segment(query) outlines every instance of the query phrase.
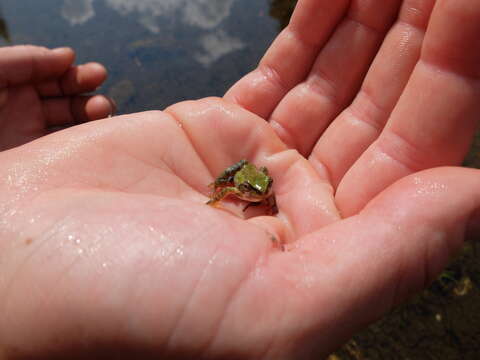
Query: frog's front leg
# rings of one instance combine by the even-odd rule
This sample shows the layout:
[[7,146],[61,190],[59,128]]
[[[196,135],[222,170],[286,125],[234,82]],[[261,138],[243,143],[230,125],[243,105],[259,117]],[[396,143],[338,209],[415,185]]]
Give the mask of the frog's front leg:
[[263,204],[263,200],[262,202],[251,202],[247,203],[247,205],[243,208],[243,212],[245,212],[249,207],[258,206]]
[[276,203],[276,199],[274,194],[271,195],[260,202],[250,202],[244,207],[243,211],[246,211],[249,207],[262,205],[266,207],[267,215],[276,215],[278,212],[278,208]]
[[272,195],[265,199],[263,202],[266,205],[267,209],[267,214],[270,215],[276,215],[278,212],[278,207],[277,207],[275,195],[272,192]]
[[241,195],[241,193],[237,188],[233,187],[225,187],[211,195],[211,199],[206,203],[209,205],[214,206],[220,201],[230,194]]
[[211,186],[216,187],[228,185],[232,184],[234,180],[234,176],[244,165],[248,163],[248,161],[244,159],[243,159],[226,169],[215,179],[214,183],[211,184]]

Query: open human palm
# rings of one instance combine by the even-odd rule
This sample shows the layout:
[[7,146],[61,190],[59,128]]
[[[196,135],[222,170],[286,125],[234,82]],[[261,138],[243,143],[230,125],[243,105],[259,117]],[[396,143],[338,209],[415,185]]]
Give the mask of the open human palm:
[[[462,241],[469,226],[478,222],[475,216],[479,203],[478,171],[437,165],[457,165],[467,150],[478,113],[478,72],[474,66],[480,57],[478,38],[480,5],[464,0],[438,2],[430,18],[434,1],[403,1],[399,22],[392,27],[371,67],[376,50],[373,44],[362,69],[346,69],[333,74],[347,76],[337,83],[330,77],[327,85],[314,73],[315,90],[346,85],[344,98],[310,91],[309,75],[313,63],[347,57],[333,41],[337,35],[369,40],[347,30],[350,22],[362,30],[361,22],[351,14],[369,14],[368,2],[335,2],[304,0],[300,4],[289,28],[278,38],[258,69],[234,86],[223,99],[207,99],[177,104],[164,111],[132,114],[75,127],[0,154],[2,203],[0,301],[0,349],[9,357],[35,356],[75,358],[130,357],[257,359],[307,359],[327,354],[351,334],[433,279]],[[241,204],[225,200],[221,209],[208,206],[209,184],[223,169],[243,158],[270,170],[279,211],[276,216],[262,216],[255,207],[243,213]],[[365,108],[365,87],[358,89],[368,68],[365,86],[379,74],[395,80],[374,98],[386,101],[382,107]],[[394,31],[407,20],[401,17],[413,4],[423,4],[414,19],[430,25],[426,35],[412,30],[407,40]],[[401,1],[382,2],[386,33]],[[305,46],[308,51],[295,53],[296,59],[275,60],[275,55],[292,53],[286,45]],[[352,119],[356,102],[368,116]],[[329,21],[312,21],[329,6]],[[298,34],[315,34],[316,42],[306,42]],[[471,40],[470,47],[458,45],[456,37]],[[390,69],[380,59],[386,57],[397,64]],[[395,40],[407,45],[396,53]],[[446,52],[456,44],[456,57]],[[365,31],[370,34],[375,25],[370,23]],[[363,52],[356,47],[360,64]],[[287,32],[297,27],[295,37]]]

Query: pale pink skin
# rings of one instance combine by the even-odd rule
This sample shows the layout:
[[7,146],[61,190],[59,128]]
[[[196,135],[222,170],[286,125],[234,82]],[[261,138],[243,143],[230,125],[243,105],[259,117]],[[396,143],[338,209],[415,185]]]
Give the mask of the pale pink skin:
[[[353,1],[348,21],[342,11],[347,1],[301,0],[290,26],[280,35],[257,69],[234,86],[224,98],[179,103],[162,112],[132,114],[73,127],[0,154],[0,348],[7,357],[13,355],[75,358],[111,358],[115,355],[182,355],[186,358],[265,359],[317,359],[331,351],[357,331],[433,280],[463,241],[468,227],[479,223],[475,213],[480,204],[480,173],[476,170],[438,165],[459,165],[468,148],[480,111],[480,37],[480,2],[468,0],[438,0],[425,37],[421,29],[428,21],[433,1],[403,1],[400,24],[385,26],[402,1]],[[231,207],[239,216],[207,206],[208,185],[223,169],[243,158],[270,169],[280,214],[242,219],[241,207]],[[373,29],[391,29],[375,59],[382,37],[372,41]],[[271,234],[287,243],[285,253],[271,243]],[[362,77],[373,58],[373,65],[358,93]],[[323,64],[320,72],[310,71],[312,63]],[[326,45],[327,38],[336,24],[341,22]]]
[[49,133],[52,128],[75,124],[104,118],[113,113],[114,109],[113,103],[103,95],[88,96],[81,94],[93,91],[105,81],[107,73],[104,67],[97,63],[90,63],[74,66],[75,54],[71,48],[61,48],[52,50],[36,46],[14,46],[0,48],[0,150],[4,150],[27,142]]

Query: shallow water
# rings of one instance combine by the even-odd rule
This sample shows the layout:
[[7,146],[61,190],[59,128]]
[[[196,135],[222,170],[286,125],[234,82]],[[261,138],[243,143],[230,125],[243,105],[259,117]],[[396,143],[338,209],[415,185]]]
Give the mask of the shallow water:
[[108,68],[110,76],[100,92],[111,95],[118,104],[120,113],[163,108],[175,102],[186,99],[194,99],[212,95],[221,96],[229,86],[254,67],[278,31],[280,22],[270,16],[271,5],[270,0],[19,0],[2,0],[0,6],[4,21],[0,25],[0,45],[6,45],[6,37],[14,44],[36,44],[49,47],[70,46],[76,49],[78,62],[97,61],[102,63]]

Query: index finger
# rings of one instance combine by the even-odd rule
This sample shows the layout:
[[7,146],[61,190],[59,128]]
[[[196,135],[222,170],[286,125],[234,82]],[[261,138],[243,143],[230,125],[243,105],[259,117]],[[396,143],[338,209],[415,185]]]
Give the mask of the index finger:
[[387,124],[378,138],[362,155],[350,169],[340,183],[336,195],[337,203],[345,216],[356,213],[373,197],[395,181],[407,175],[420,170],[445,165],[460,165],[467,152],[476,129],[480,112],[480,105],[478,101],[480,94],[480,43],[478,35],[480,31],[480,2],[465,0],[444,0],[436,2],[424,41],[421,56],[398,103],[392,112]]
[[59,48],[51,50],[43,47],[27,45],[0,48],[0,88],[12,85],[19,85],[31,82],[38,82],[57,77],[65,73],[69,69],[73,62],[75,57],[74,51],[69,48]]
[[327,41],[334,30],[338,22],[343,16],[351,1],[345,0],[330,1],[326,0],[300,0],[297,5],[289,24],[274,41],[260,62],[258,67],[235,84],[225,95],[226,100],[237,104],[263,118],[267,119],[284,95],[299,82],[304,79],[310,70],[316,58],[318,53]]

